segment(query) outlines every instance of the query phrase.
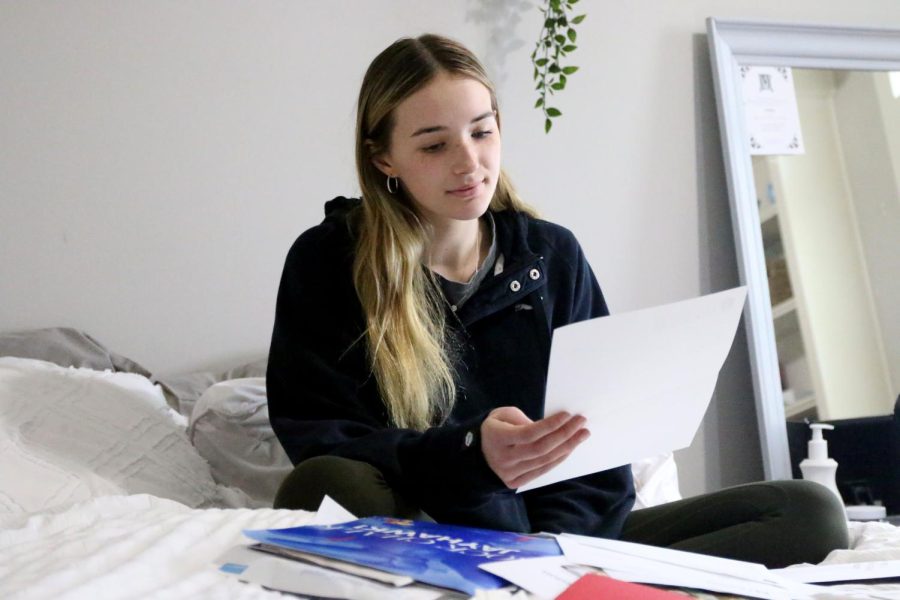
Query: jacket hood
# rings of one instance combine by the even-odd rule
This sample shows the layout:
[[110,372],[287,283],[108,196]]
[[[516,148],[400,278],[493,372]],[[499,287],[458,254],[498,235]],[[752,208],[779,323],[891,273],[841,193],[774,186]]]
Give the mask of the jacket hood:
[[361,205],[361,198],[349,198],[342,196],[338,196],[326,202],[324,206],[325,220],[338,218],[343,219],[354,209]]

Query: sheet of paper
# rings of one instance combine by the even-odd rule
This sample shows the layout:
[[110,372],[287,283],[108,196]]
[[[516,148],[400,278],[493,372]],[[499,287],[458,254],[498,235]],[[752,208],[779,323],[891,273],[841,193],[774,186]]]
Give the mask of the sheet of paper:
[[326,495],[323,499],[313,519],[311,524],[320,525],[329,525],[343,523],[356,520],[356,517],[333,499]]
[[412,584],[415,580],[408,576],[400,575],[377,569],[348,562],[316,555],[287,548],[258,543],[250,546],[252,550],[262,552],[282,558],[286,558],[311,564],[347,574],[398,587],[406,586]]
[[[628,565],[638,564],[633,559],[645,559],[650,564],[662,563],[719,573],[752,580],[764,579],[771,572],[762,564],[723,558],[630,542],[563,533],[557,536],[557,541],[565,556],[571,560],[604,568],[608,567],[624,569]],[[597,559],[603,557],[604,565],[594,564]],[[614,564],[610,562],[618,559],[624,562]],[[588,559],[588,563],[578,559]]]
[[711,398],[719,372],[732,344],[746,296],[746,287],[729,290],[667,305],[577,323],[555,330],[551,352],[545,407],[545,415],[566,411],[586,417],[591,437],[583,443],[560,465],[520,488],[520,492],[621,465],[688,446],[694,437]]
[[584,569],[563,556],[553,556],[515,560],[499,561],[479,565],[479,568],[502,578],[540,598],[555,598],[562,593],[582,575]]
[[339,572],[323,567],[257,552],[245,545],[233,547],[216,559],[220,572],[234,576],[245,582],[254,583],[267,588],[308,597],[324,597],[347,598],[353,600],[374,600],[388,597],[399,600],[436,600],[445,596],[446,591],[419,585],[412,585],[400,588]]
[[884,579],[895,578],[900,579],[900,560],[891,560],[887,561],[878,561],[853,563],[800,566],[774,570],[772,572],[795,581],[813,583],[862,581],[872,579]]
[[791,581],[774,574],[759,564],[707,556],[699,554],[620,541],[563,534],[556,538],[566,558],[576,563],[594,566],[600,568],[613,577],[631,582],[694,588],[717,592],[769,599],[790,599],[809,598],[828,589]]

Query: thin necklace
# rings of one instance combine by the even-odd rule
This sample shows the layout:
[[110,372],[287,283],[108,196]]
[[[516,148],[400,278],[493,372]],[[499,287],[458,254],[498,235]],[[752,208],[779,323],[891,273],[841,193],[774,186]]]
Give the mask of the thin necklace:
[[[464,282],[468,282],[472,280],[480,265],[482,237],[482,226],[481,219],[478,218],[475,244],[473,250],[474,265],[470,275]],[[429,269],[434,270],[429,264]]]

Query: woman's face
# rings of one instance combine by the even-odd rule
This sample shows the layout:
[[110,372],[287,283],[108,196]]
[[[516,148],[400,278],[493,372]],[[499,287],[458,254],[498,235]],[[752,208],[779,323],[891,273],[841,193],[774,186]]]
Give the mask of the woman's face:
[[390,151],[373,159],[377,167],[385,174],[397,177],[423,217],[436,225],[449,220],[473,220],[484,214],[495,191],[500,169],[501,141],[488,89],[475,79],[451,76],[442,72],[425,87],[403,101],[394,111],[394,128],[391,133]]

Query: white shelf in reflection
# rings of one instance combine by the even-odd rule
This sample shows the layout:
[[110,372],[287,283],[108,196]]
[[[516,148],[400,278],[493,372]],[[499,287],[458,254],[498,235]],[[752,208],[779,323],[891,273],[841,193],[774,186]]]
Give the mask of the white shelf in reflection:
[[773,319],[778,319],[794,312],[797,306],[795,298],[791,298],[776,305],[772,308]]
[[791,403],[785,405],[785,416],[788,418],[795,417],[812,410],[816,409],[816,402],[815,395],[811,392],[806,392]]

